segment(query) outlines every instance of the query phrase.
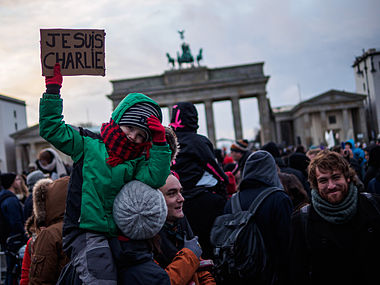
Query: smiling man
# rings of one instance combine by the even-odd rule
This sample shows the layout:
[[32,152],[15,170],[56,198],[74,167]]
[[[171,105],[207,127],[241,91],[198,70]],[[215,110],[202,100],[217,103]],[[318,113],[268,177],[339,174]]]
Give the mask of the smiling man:
[[292,284],[373,284],[378,283],[379,279],[377,271],[380,266],[380,211],[380,196],[360,194],[354,182],[354,171],[349,166],[347,160],[337,153],[326,150],[319,153],[311,162],[309,166],[309,181],[313,189],[311,193],[311,204],[302,208],[292,217],[292,228],[290,273]]
[[[168,211],[166,221],[160,233],[160,252],[155,254],[154,258],[158,262],[160,266],[166,270],[170,278],[171,284],[186,284],[209,285],[215,285],[214,278],[207,270],[211,264],[209,260],[204,260],[200,257],[202,251],[198,242],[198,238],[194,235],[190,226],[182,210],[184,199],[181,193],[182,187],[177,177],[178,175],[174,172],[167,177],[166,184],[160,188],[165,199]],[[180,258],[184,262],[179,262]]]

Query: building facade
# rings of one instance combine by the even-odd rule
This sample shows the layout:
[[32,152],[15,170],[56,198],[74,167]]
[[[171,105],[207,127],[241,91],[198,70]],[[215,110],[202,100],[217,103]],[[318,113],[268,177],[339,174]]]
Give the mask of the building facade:
[[16,172],[15,147],[14,142],[10,135],[10,134],[27,127],[26,110],[26,106],[25,101],[2,95],[0,95],[0,172]]
[[354,70],[356,89],[356,93],[367,95],[367,99],[365,102],[366,113],[367,119],[367,126],[369,135],[372,140],[379,136],[380,120],[380,49],[368,49],[367,51],[363,51],[363,54],[355,59],[354,63],[352,66]]
[[335,90],[330,90],[324,93],[307,100],[301,102],[294,106],[273,108],[275,119],[277,142],[287,145],[295,145],[302,144],[308,147],[313,146],[318,146],[321,144],[326,144],[325,137],[326,132],[332,131],[334,135],[335,141],[337,143],[351,139],[368,142],[368,135],[366,125],[365,107],[366,95]]

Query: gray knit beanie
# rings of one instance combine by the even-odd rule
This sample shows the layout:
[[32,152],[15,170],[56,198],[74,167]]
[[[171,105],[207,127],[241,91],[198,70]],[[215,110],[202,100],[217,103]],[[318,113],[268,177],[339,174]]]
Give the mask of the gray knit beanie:
[[47,177],[43,172],[39,170],[35,170],[27,175],[26,179],[26,183],[28,188],[31,193],[32,191],[32,190],[37,181],[39,181],[39,180]]
[[144,240],[152,238],[160,231],[166,220],[167,214],[167,206],[163,195],[160,191],[149,186],[139,181],[135,180],[123,185],[123,187],[114,200],[113,211],[113,215],[115,222],[124,235],[130,239],[139,240]]
[[147,124],[147,119],[152,115],[158,118],[161,123],[162,119],[156,107],[152,103],[144,102],[139,102],[129,108],[125,112],[122,116],[118,124],[121,126],[125,125],[128,126],[132,126],[137,127],[143,130],[147,135],[149,138],[151,135],[149,128]]

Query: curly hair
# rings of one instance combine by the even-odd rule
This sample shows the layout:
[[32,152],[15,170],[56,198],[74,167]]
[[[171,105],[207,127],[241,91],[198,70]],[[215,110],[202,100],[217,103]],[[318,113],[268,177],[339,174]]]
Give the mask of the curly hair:
[[345,159],[339,154],[333,151],[327,150],[323,150],[318,153],[311,161],[308,168],[308,179],[313,189],[318,189],[318,186],[316,174],[317,167],[321,171],[326,172],[324,171],[329,171],[334,172],[332,171],[340,170],[346,179],[351,179],[349,180],[354,181],[355,171],[351,169],[349,164],[346,159]]

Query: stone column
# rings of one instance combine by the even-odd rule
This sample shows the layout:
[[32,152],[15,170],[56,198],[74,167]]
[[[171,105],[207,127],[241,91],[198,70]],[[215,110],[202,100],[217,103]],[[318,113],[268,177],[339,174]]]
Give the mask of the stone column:
[[22,145],[16,145],[15,149],[16,159],[16,165],[17,173],[21,173],[23,172],[22,165]]
[[326,111],[322,110],[321,112],[320,110],[320,116],[321,132],[321,137],[324,142],[325,140],[325,133],[327,130],[327,120]]
[[312,142],[310,126],[311,126],[309,113],[305,113],[303,116],[303,136],[301,136],[302,141],[300,142],[307,147],[308,147],[314,142]]
[[243,138],[242,127],[241,118],[241,114],[239,102],[239,98],[235,97],[232,97],[231,100],[232,110],[233,118],[233,122],[235,134],[235,140],[241,139]]
[[276,139],[277,143],[282,143],[283,139],[281,135],[281,121],[277,121],[276,124]]
[[36,147],[35,143],[30,143],[29,154],[29,163],[33,162],[34,163],[37,158]]
[[206,123],[208,136],[209,140],[213,143],[214,147],[216,147],[215,127],[214,122],[214,118],[212,102],[211,100],[207,100],[205,101],[204,102],[205,106],[206,118]]
[[273,137],[272,134],[274,133],[272,129],[272,125],[271,123],[269,105],[266,97],[266,93],[262,93],[257,96],[258,100],[258,107],[260,114],[261,135],[261,143],[262,145],[268,142],[273,141]]
[[360,127],[360,131],[363,135],[363,139],[366,141],[368,141],[368,134],[366,126],[366,117],[364,107],[359,107],[358,111],[359,117],[359,121],[360,121],[359,125]]
[[172,113],[173,105],[168,105],[166,106],[168,109],[169,118],[169,122],[170,124]]
[[[342,112],[342,117],[343,123],[342,121],[343,137],[343,141],[347,141],[347,140],[352,138],[353,137],[349,138],[348,136],[350,132],[349,131],[349,122],[348,111],[347,109],[343,109]],[[355,139],[354,137],[353,139]]]

